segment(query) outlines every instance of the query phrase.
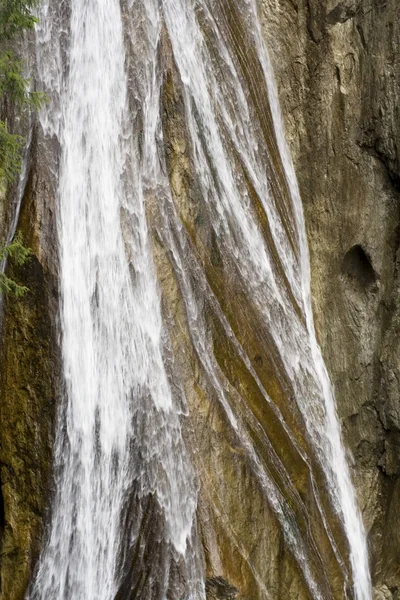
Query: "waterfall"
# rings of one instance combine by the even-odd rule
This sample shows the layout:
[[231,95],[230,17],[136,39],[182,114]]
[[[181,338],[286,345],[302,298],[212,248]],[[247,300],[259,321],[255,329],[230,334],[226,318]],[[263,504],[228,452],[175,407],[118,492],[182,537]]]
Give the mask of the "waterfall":
[[[143,177],[139,166],[134,163],[134,146],[139,141],[123,139],[127,84],[124,66],[124,52],[121,13],[118,0],[83,1],[71,2],[68,78],[60,96],[60,146],[58,231],[60,247],[62,305],[61,310],[63,359],[67,404],[59,425],[55,457],[57,476],[50,537],[43,554],[31,597],[40,599],[71,598],[90,600],[113,599],[117,591],[117,556],[119,551],[121,516],[135,477],[141,480],[141,494],[156,493],[167,522],[166,534],[177,551],[185,555],[187,539],[190,535],[196,506],[197,486],[181,436],[178,410],[174,405],[162,358],[161,324],[159,295],[148,242],[143,203]],[[121,210],[129,214],[128,231],[124,239],[121,223]]]
[[[192,164],[204,210],[208,213],[224,264],[234,270],[238,288],[246,290],[258,319],[268,334],[284,389],[290,389],[305,428],[304,435],[328,484],[330,500],[347,534],[356,600],[369,600],[371,595],[365,535],[345,459],[332,389],[316,340],[311,309],[309,259],[301,199],[284,135],[274,81],[254,0],[130,0],[72,0],[41,4],[37,37],[38,80],[52,100],[41,112],[40,122],[47,139],[56,139],[60,150],[54,171],[58,192],[57,226],[59,239],[61,305],[60,316],[66,402],[59,412],[54,460],[55,488],[48,533],[28,595],[30,600],[124,600],[120,593],[131,552],[141,535],[141,524],[147,500],[156,506],[163,555],[157,590],[150,598],[166,598],[172,564],[179,564],[185,575],[187,600],[205,599],[203,560],[196,519],[199,485],[181,424],[188,411],[179,376],[171,367],[169,332],[163,322],[162,304],[146,206],[156,201],[162,219],[160,238],[169,251],[183,297],[192,345],[256,477],[282,528],[285,540],[305,578],[312,598],[326,599],[315,569],[318,554],[304,537],[297,519],[303,509],[299,499],[293,508],[255,448],[246,419],[236,413],[211,347],[204,312],[205,302],[213,306],[220,322],[300,457],[312,472],[312,460],[290,430],[290,426],[251,364],[245,347],[226,316],[188,240],[169,180],[162,119],[163,71],[160,58],[167,37],[181,85]],[[315,478],[311,477],[316,502],[335,553],[340,554],[325,517]],[[267,237],[251,205],[255,196],[268,225]],[[281,463],[276,449],[271,448],[268,455],[279,471]],[[296,497],[289,475],[281,468],[290,494]]]

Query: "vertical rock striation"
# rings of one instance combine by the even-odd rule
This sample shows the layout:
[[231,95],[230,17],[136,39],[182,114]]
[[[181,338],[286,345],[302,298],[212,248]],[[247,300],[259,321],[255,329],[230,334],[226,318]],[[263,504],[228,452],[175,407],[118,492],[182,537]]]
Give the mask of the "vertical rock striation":
[[342,421],[345,440],[353,455],[353,476],[368,532],[374,581],[378,596],[395,598],[400,581],[399,492],[400,441],[399,348],[399,181],[400,13],[397,0],[264,0],[259,3],[266,33],[274,65],[290,143],[295,161],[305,209],[311,256],[314,307],[319,339],[335,387],[339,414]]

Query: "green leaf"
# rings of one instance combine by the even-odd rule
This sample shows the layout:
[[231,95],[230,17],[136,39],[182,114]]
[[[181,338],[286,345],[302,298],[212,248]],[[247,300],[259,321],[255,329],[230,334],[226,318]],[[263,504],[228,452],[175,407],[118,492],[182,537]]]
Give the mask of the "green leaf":
[[[0,261],[7,259],[13,264],[18,266],[22,266],[29,260],[32,253],[30,249],[24,246],[20,233],[17,234],[12,242],[3,248],[0,248]],[[25,295],[29,290],[26,286],[22,286],[18,284],[12,279],[6,276],[4,273],[0,272],[0,293],[7,293],[19,298]]]
[[12,279],[7,277],[4,273],[0,273],[0,294],[4,293],[12,295],[17,298],[23,297],[30,290],[25,286],[21,286]]
[[9,133],[6,124],[0,120],[0,189],[13,182],[20,171],[21,165],[21,152],[24,141],[24,138],[18,135]]
[[9,40],[13,39],[18,34],[27,29],[32,29],[37,22],[37,18],[32,14],[32,10],[37,6],[37,0],[1,0],[0,9],[0,39]]
[[19,107],[26,105],[30,106],[36,109],[41,107],[46,101],[46,95],[41,92],[32,92],[28,91],[30,80],[25,78],[23,74],[23,63],[19,60],[15,58],[14,54],[10,51],[5,51],[0,54],[0,100],[6,98],[12,101]]
[[20,266],[26,263],[31,255],[31,250],[23,245],[22,236],[18,232],[13,241],[9,244],[3,248],[0,248],[0,261],[4,260],[7,258],[11,259],[14,263]]

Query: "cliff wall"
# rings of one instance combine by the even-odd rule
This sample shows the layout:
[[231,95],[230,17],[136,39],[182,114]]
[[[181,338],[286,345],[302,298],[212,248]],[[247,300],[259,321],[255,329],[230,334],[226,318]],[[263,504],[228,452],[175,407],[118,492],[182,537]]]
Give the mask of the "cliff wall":
[[368,534],[374,580],[378,598],[398,598],[400,551],[399,412],[400,408],[399,297],[399,169],[400,25],[400,12],[397,0],[263,0],[260,9],[277,80],[289,140],[301,189],[306,218],[311,258],[314,311],[319,340],[336,392],[337,405],[346,445],[351,451],[352,473]]

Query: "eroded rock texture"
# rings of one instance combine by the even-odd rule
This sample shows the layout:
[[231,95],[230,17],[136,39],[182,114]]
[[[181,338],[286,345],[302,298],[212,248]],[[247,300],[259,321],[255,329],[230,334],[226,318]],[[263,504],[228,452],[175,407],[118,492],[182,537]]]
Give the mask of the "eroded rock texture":
[[379,597],[395,597],[400,582],[399,489],[400,448],[399,440],[399,269],[399,179],[400,13],[397,0],[293,0],[259,2],[275,70],[289,138],[304,202],[310,247],[315,317],[320,341],[336,391],[338,410],[343,426],[345,441],[354,458],[352,472],[368,533],[374,582]]

